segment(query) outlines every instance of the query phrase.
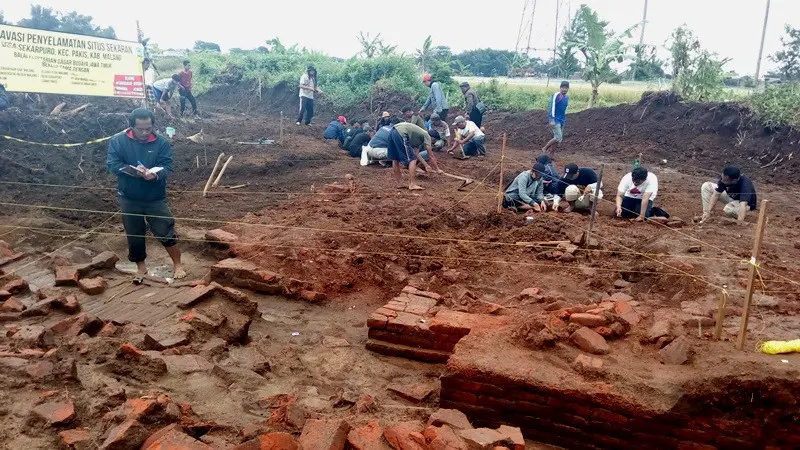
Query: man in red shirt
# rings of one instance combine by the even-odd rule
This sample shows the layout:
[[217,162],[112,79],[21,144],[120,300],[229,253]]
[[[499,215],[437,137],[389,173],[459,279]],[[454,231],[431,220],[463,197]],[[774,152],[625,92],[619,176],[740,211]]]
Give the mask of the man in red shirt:
[[192,86],[192,78],[193,76],[191,68],[191,64],[189,60],[183,60],[184,70],[179,73],[180,79],[179,83],[181,88],[180,91],[180,103],[181,115],[184,115],[186,102],[187,98],[191,104],[193,110],[191,115],[198,116],[196,100],[191,92]]

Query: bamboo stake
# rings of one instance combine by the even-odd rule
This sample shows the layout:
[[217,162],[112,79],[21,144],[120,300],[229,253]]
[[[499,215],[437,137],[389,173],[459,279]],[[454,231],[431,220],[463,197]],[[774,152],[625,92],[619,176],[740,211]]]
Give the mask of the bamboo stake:
[[497,205],[497,212],[498,214],[502,211],[503,194],[504,172],[504,163],[506,143],[507,139],[507,136],[504,132],[502,140],[501,152],[500,171],[500,175],[498,184]]
[[199,170],[199,155],[196,155],[196,165]]
[[221,160],[224,156],[224,152],[219,155],[215,165],[212,171],[204,188],[203,193],[203,197],[207,197],[207,192],[211,185],[213,179],[218,167]]
[[716,320],[714,336],[714,339],[719,340],[721,336],[725,314],[728,296],[727,292],[723,290],[720,292],[720,296],[719,309]]
[[283,144],[283,130],[284,114],[281,110],[280,121],[279,143],[282,144]]
[[216,179],[212,185],[214,187],[218,185],[222,177],[233,157],[234,156],[230,156],[225,163],[221,169]]
[[751,306],[753,289],[758,268],[761,246],[763,235],[764,227],[766,220],[766,213],[768,200],[762,200],[760,210],[755,236],[751,260],[749,262],[750,266],[748,283],[746,291],[743,313],[740,324],[740,329],[736,349],[742,350],[745,342]]
[[591,236],[593,229],[596,213],[596,209],[599,199],[598,197],[600,193],[602,185],[602,181],[604,169],[604,164],[601,164],[600,172],[599,172],[597,185],[595,189],[594,198],[592,205],[590,219],[586,236],[586,238],[584,241],[585,246],[589,246]]

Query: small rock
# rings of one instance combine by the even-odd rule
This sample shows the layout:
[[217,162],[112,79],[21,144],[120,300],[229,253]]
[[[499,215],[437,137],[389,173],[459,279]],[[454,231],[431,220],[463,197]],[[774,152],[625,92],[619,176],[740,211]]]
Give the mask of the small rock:
[[614,283],[614,287],[617,289],[623,289],[627,288],[631,286],[631,283],[626,281],[622,279],[616,279]]
[[463,412],[453,409],[437,409],[429,418],[427,425],[432,426],[439,427],[444,425],[448,425],[455,429],[471,429],[472,426],[467,417]]
[[142,443],[146,440],[149,434],[147,429],[142,424],[135,420],[127,420],[116,427],[114,427],[109,430],[107,439],[103,442],[99,448],[101,450],[126,450],[140,447]]
[[607,339],[614,337],[614,333],[612,329],[608,327],[602,326],[598,326],[600,327],[595,327],[594,330],[596,332],[602,336]]
[[[297,442],[291,434],[283,432],[274,432],[270,433],[264,434],[257,438],[232,448],[231,450],[297,450],[300,448]],[[183,450],[183,448],[178,449],[177,448],[173,450]],[[154,450],[161,450],[160,448],[158,449],[151,449]]]
[[581,354],[576,357],[576,358],[573,362],[573,368],[577,371],[583,373],[596,373],[602,371],[603,362],[601,359]]
[[78,285],[81,290],[85,293],[89,295],[98,295],[104,292],[107,288],[107,284],[104,278],[100,277],[95,277],[93,278],[86,278],[78,280]]
[[2,288],[3,291],[6,291],[13,295],[21,294],[29,291],[29,287],[28,282],[21,278],[18,278],[13,280],[6,283]]
[[525,299],[535,297],[539,295],[541,289],[533,287],[535,288],[529,288],[525,289],[518,294],[518,295],[521,299]]
[[322,302],[326,300],[326,294],[319,292],[307,290],[301,290],[299,294],[300,298],[310,303],[317,303]]
[[171,424],[157,431],[148,437],[139,450],[164,450],[168,449],[193,450],[214,450],[212,447],[186,434],[181,426],[177,424]]
[[325,347],[332,348],[349,347],[350,345],[348,341],[344,339],[330,336],[324,336],[322,342]]
[[702,327],[710,327],[715,325],[716,321],[715,319],[708,317],[695,316],[688,318],[684,321],[684,325],[689,327],[696,328],[699,326]]
[[354,407],[356,412],[360,414],[367,413],[372,413],[378,411],[378,405],[374,396],[368,394],[364,394],[356,403]]
[[698,245],[693,245],[695,246],[690,246],[687,250],[688,253],[700,253],[702,250],[702,246]]
[[680,336],[659,351],[659,359],[663,364],[680,365],[688,361],[692,350],[691,345],[685,336]]
[[29,348],[31,347],[48,348],[53,347],[55,344],[54,334],[50,330],[38,325],[32,325],[20,328],[18,331],[11,336],[12,342],[17,342]]
[[4,301],[0,307],[0,311],[5,312],[21,312],[26,309],[25,305],[20,302],[16,297],[12,297]]
[[168,372],[172,374],[187,374],[197,372],[210,372],[214,367],[214,365],[199,355],[168,355],[163,357],[163,359],[166,364]]
[[553,302],[545,306],[545,310],[548,311],[554,311],[566,308],[568,305],[565,301],[561,300]]
[[220,246],[224,248],[228,248],[231,243],[238,241],[238,236],[232,233],[227,232],[221,229],[214,229],[206,232],[205,236],[205,240],[211,242]]
[[79,276],[78,272],[74,266],[56,266],[55,269],[55,286],[75,286],[78,284]]
[[566,263],[570,263],[575,261],[576,257],[571,253],[564,253],[559,259],[559,261]]
[[620,292],[616,292],[610,297],[609,301],[614,302],[624,301],[629,303],[635,299],[631,296],[627,294]]
[[630,327],[625,325],[618,322],[615,322],[610,325],[610,328],[614,334],[614,336],[621,338],[628,334],[629,330],[630,332]]
[[425,438],[422,434],[424,428],[421,422],[414,421],[410,421],[387,427],[384,430],[384,437],[391,447],[398,450],[427,450]]
[[76,416],[74,405],[71,401],[67,401],[63,402],[55,402],[42,404],[33,408],[31,412],[32,417],[31,418],[32,422],[45,422],[47,426],[62,425],[68,423],[73,420]]
[[460,430],[456,433],[467,443],[469,449],[473,448],[480,449],[492,448],[498,445],[504,445],[509,437],[499,431],[487,428],[479,428],[477,429]]
[[12,295],[9,291],[0,289],[0,301],[5,301],[11,297]]
[[584,326],[573,333],[570,338],[573,343],[580,349],[593,354],[606,354],[610,352],[610,348],[604,338],[596,332]]
[[353,429],[349,432],[347,442],[349,446],[356,450],[393,450],[383,438],[384,431],[378,420],[374,419],[361,427]]
[[306,422],[299,440],[300,447],[304,450],[343,450],[347,440],[351,427],[345,420],[315,420],[313,419]]
[[83,450],[87,450],[93,447],[93,437],[90,431],[84,428],[75,428],[77,429],[66,430],[59,433],[61,440],[62,446],[68,449]]
[[429,450],[467,450],[468,448],[466,443],[461,437],[457,435],[455,430],[449,426],[428,426],[423,433],[423,435],[427,443]]
[[571,315],[569,319],[571,323],[574,323],[588,327],[594,327],[606,325],[608,323],[607,319],[603,316],[598,315],[594,314],[584,313],[576,313]]
[[655,322],[648,332],[647,337],[647,342],[653,343],[657,341],[661,337],[670,335],[671,325],[669,321],[665,320],[661,320]]
[[675,339],[671,336],[661,336],[656,343],[656,346],[660,349],[664,348],[667,345]]
[[435,391],[437,386],[431,383],[418,382],[412,383],[404,383],[391,383],[387,389],[390,391],[395,393],[401,397],[415,403],[422,403]]

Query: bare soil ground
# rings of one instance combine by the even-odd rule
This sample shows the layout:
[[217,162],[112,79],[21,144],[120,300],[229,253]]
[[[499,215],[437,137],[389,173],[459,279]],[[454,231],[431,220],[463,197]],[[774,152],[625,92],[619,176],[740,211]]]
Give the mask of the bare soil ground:
[[[251,294],[263,316],[250,327],[250,345],[230,347],[223,362],[243,367],[252,366],[254,348],[270,367],[265,386],[231,388],[210,373],[170,374],[143,383],[119,376],[111,386],[101,375],[103,359],[112,358],[125,336],[81,355],[78,346],[62,345],[78,364],[77,382],[4,380],[3,444],[8,448],[52,448],[61,429],[85,426],[102,442],[109,429],[94,422],[113,407],[97,407],[110,386],[123,388],[128,399],[149,393],[163,393],[192,406],[194,422],[215,423],[212,428],[191,433],[215,447],[226,448],[244,440],[243,429],[275,408],[254,412],[246,401],[276,394],[293,394],[308,414],[331,417],[350,415],[350,404],[335,406],[344,391],[350,399],[372,394],[383,409],[354,415],[354,427],[376,416],[386,423],[423,418],[439,401],[436,393],[421,404],[410,404],[385,390],[391,383],[436,383],[445,367],[372,354],[363,348],[368,315],[409,284],[457,299],[465,289],[484,302],[499,304],[513,324],[490,350],[483,344],[488,360],[521,351],[532,352],[540,363],[553,365],[554,378],[563,370],[564,350],[535,350],[516,330],[542,311],[544,305],[519,302],[520,291],[538,286],[549,300],[572,305],[602,300],[603,295],[621,291],[634,297],[642,321],[628,337],[612,343],[607,383],[667,402],[683,395],[674,379],[714,380],[731,376],[732,367],[746,375],[796,378],[797,357],[764,356],[753,351],[760,340],[797,338],[800,268],[800,210],[793,197],[797,137],[789,130],[766,133],[744,118],[744,112],[722,105],[690,105],[660,101],[589,111],[568,117],[565,140],[556,157],[560,169],[567,161],[598,169],[603,163],[606,202],[601,203],[595,228],[599,249],[577,252],[570,262],[552,245],[517,246],[518,242],[568,241],[586,229],[588,218],[580,214],[539,213],[532,224],[511,211],[495,212],[500,160],[500,134],[509,133],[504,165],[505,183],[527,166],[549,136],[541,114],[493,114],[486,119],[489,156],[462,161],[439,155],[444,170],[476,179],[465,191],[456,190],[461,183],[445,177],[419,177],[426,190],[414,193],[395,189],[388,170],[373,166],[363,167],[320,136],[329,119],[320,115],[311,127],[295,126],[291,117],[282,126],[270,107],[231,108],[231,93],[218,97],[202,120],[174,122],[175,173],[170,182],[170,200],[182,238],[191,279],[202,279],[215,261],[233,255],[290,278],[304,279],[329,298],[324,305]],[[48,288],[51,282],[43,275],[58,257],[76,263],[109,248],[125,260],[125,238],[117,218],[103,224],[116,209],[114,182],[105,171],[105,144],[71,148],[53,148],[0,140],[0,239],[30,256],[4,268]],[[712,342],[709,325],[684,326],[688,318],[708,313],[724,288],[733,306],[742,306],[756,218],[752,213],[745,227],[728,224],[718,210],[715,222],[697,227],[691,220],[701,212],[699,188],[728,162],[740,165],[756,184],[760,198],[770,202],[754,308],[745,353],[734,350],[739,314],[726,318],[722,342]],[[126,127],[122,109],[105,109],[102,104],[74,117],[62,118],[12,110],[0,114],[0,133],[35,142],[79,142],[105,136]],[[681,229],[612,219],[614,187],[641,152],[644,165],[659,175],[658,205],[686,223]],[[655,345],[640,346],[636,337],[664,318],[675,322],[701,357],[668,370],[672,378],[645,374],[662,370]],[[72,424],[34,432],[27,423],[28,412],[47,389],[74,400],[78,413]],[[203,199],[201,191],[220,152],[234,156],[220,186]],[[239,236],[230,251],[209,247],[203,240],[205,230],[221,227]],[[152,266],[166,265],[168,257],[151,242]],[[322,343],[325,336],[346,339],[349,347],[331,348]],[[6,328],[41,323],[46,319],[31,317],[6,323]],[[264,138],[279,139],[283,127],[283,140],[272,145],[235,144]],[[472,312],[473,305],[451,302],[451,307]],[[185,139],[203,130],[203,142]],[[355,191],[347,190],[348,174],[353,175]],[[21,296],[23,303],[33,307],[34,298]]]

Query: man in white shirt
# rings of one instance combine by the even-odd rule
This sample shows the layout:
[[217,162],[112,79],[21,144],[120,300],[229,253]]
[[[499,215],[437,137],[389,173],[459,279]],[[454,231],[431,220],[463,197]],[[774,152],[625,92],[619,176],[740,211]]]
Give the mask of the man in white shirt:
[[170,100],[176,89],[180,88],[179,82],[180,78],[178,74],[174,74],[171,78],[166,78],[158,80],[153,83],[153,93],[158,105],[164,109],[170,118],[174,118],[171,112]]
[[319,93],[323,92],[317,86],[317,71],[313,65],[309,65],[306,72],[301,76],[298,87],[299,91],[300,104],[299,113],[296,125],[304,124],[309,125],[314,113],[314,105],[315,93]]
[[643,221],[650,216],[653,203],[656,198],[658,191],[658,181],[655,174],[648,172],[644,167],[636,167],[632,172],[625,175],[619,183],[616,201],[616,216],[623,218],[633,219],[633,221]]
[[483,157],[486,155],[485,142],[485,134],[473,121],[466,120],[464,116],[457,116],[453,124],[456,132],[456,138],[453,142],[448,152],[452,154],[455,147],[463,144],[464,156],[474,156]]

